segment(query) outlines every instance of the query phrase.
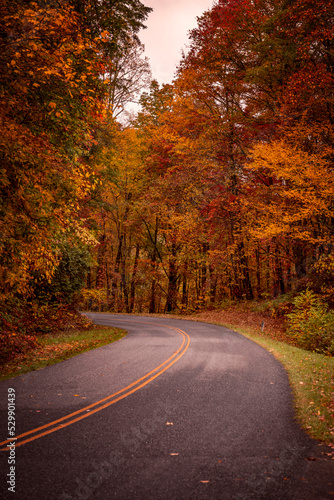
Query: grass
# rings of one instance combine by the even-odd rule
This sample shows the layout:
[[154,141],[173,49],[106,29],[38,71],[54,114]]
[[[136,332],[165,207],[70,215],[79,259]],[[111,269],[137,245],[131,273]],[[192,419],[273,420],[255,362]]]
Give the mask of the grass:
[[[272,319],[243,309],[230,308],[225,311],[219,311],[205,312],[190,316],[189,319],[209,322],[225,326],[238,332],[257,343],[273,354],[282,364],[286,369],[294,396],[295,416],[301,427],[313,438],[334,447],[334,358],[307,351],[291,345],[286,342],[282,321],[276,318]],[[264,321],[264,332],[260,329]]]
[[126,331],[117,328],[103,327],[97,327],[89,330],[81,331],[73,331],[56,335],[45,335],[39,338],[39,344],[36,348],[18,356],[13,360],[8,362],[1,366],[0,375],[0,380],[11,378],[32,371],[63,361],[76,355],[108,344],[118,340],[126,335]]

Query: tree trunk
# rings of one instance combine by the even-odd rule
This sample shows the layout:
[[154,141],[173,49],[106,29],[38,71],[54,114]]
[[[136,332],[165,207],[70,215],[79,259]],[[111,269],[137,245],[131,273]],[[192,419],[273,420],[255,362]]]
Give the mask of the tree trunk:
[[169,261],[168,284],[168,288],[165,309],[166,312],[171,312],[175,310],[177,305],[177,289],[178,277],[176,259],[176,245],[173,241],[172,246],[172,250],[171,255]]
[[158,218],[156,218],[156,222],[155,227],[153,240],[150,233],[151,232],[149,232],[151,240],[153,244],[153,249],[151,259],[151,266],[153,274],[152,279],[150,292],[149,313],[155,313],[156,311],[156,279],[155,275],[157,256],[158,253],[157,250],[158,224]]
[[135,289],[136,279],[138,264],[139,259],[140,247],[139,243],[137,243],[136,248],[135,257],[132,275],[130,289],[130,301],[129,310],[130,314],[133,311],[135,299]]

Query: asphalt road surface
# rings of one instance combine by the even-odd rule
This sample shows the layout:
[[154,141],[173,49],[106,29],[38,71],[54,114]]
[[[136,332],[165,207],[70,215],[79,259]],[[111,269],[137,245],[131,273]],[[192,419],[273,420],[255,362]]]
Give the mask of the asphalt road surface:
[[41,500],[46,499],[149,500],[242,499],[317,500],[334,498],[334,463],[325,452],[333,451],[307,437],[293,419],[292,397],[286,373],[280,363],[269,353],[251,341],[228,329],[203,323],[160,318],[90,313],[94,322],[124,328],[130,333],[122,340],[77,356],[61,363],[0,383],[1,418],[0,425],[1,440],[0,467],[1,498]]

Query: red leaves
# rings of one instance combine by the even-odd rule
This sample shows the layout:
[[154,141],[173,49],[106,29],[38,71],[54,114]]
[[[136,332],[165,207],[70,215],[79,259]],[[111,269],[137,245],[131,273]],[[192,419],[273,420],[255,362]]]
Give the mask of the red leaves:
[[18,354],[23,354],[39,345],[38,339],[34,336],[25,334],[18,330],[16,326],[9,323],[3,322],[2,326],[4,327],[4,330],[0,331],[0,364],[3,364],[11,360],[16,358]]
[[73,309],[67,306],[43,306],[39,304],[30,303],[8,299],[6,303],[0,302],[0,363],[4,363],[16,358],[19,355],[24,354],[40,344],[39,339],[44,333],[60,332],[71,329],[86,329],[91,327],[91,323],[83,316],[79,314]]

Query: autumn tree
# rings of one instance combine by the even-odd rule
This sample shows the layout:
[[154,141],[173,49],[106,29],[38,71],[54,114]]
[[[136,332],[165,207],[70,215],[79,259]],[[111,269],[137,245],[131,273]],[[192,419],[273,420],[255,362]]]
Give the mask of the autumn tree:
[[89,243],[94,241],[79,215],[80,205],[97,182],[86,158],[95,142],[94,131],[103,114],[106,89],[101,77],[105,71],[106,61],[119,50],[119,44],[135,37],[150,9],[145,7],[137,0],[122,2],[67,1],[49,2],[45,5],[17,0],[10,2],[3,0],[1,4],[1,65],[3,69],[1,80],[1,224],[3,228],[1,243],[1,287],[6,292],[26,290],[33,273],[38,272],[49,280],[57,267],[63,242],[71,240]]
[[[258,233],[257,238],[249,229],[257,225],[256,214],[248,209],[256,206],[256,184],[249,182],[249,172],[246,167],[251,157],[249,152],[255,143],[271,152],[271,164],[278,175],[281,163],[271,145],[282,136],[293,141],[295,136],[284,132],[290,127],[315,118],[324,125],[321,134],[317,128],[298,126],[299,147],[310,153],[317,142],[331,156],[331,46],[332,33],[331,18],[333,10],[322,2],[281,2],[259,1],[246,1],[221,1],[199,19],[198,27],[192,32],[190,50],[181,63],[177,85],[181,90],[183,106],[188,106],[188,116],[193,118],[192,131],[197,130],[211,147],[210,153],[215,163],[214,183],[208,178],[207,186],[211,183],[211,191],[208,195],[206,213],[214,234],[220,229],[221,241],[226,250],[224,254],[226,278],[232,296],[252,298],[256,289],[257,296],[269,288],[271,293],[284,293],[291,285],[291,273],[298,269],[305,256],[302,243],[296,238],[291,245],[286,237],[276,235],[266,241]],[[263,182],[270,187],[281,182],[275,175],[264,175],[264,170],[259,169],[256,181],[259,185]],[[323,172],[328,183],[330,167]],[[265,278],[267,271],[270,277],[269,281]],[[282,215],[286,208],[282,203]],[[282,179],[287,171],[282,170]],[[305,265],[302,272],[308,273]],[[304,185],[307,191],[307,180]]]
[[220,2],[200,19],[198,28],[192,32],[190,50],[181,63],[177,82],[182,101],[187,103],[188,116],[186,120],[190,125],[193,135],[196,130],[200,138],[196,141],[206,145],[199,154],[205,155],[207,162],[211,163],[211,170],[206,182],[207,189],[206,202],[203,208],[210,226],[215,222],[219,225],[224,220],[221,230],[226,248],[226,262],[230,262],[229,281],[230,294],[234,297],[254,297],[249,275],[250,271],[244,243],[246,235],[243,229],[239,199],[243,189],[243,167],[248,147],[258,128],[264,130],[265,118],[259,116],[257,120],[252,120],[251,102],[253,98],[253,89],[246,79],[247,72],[255,60],[254,45],[260,37],[259,20],[255,15],[253,6],[245,2]]
[[[173,312],[214,305],[225,297],[239,300],[275,296],[311,283],[331,298],[333,218],[332,170],[333,164],[333,1],[220,0],[198,19],[198,26],[190,34],[190,48],[181,61],[174,84],[161,86],[154,80],[146,92],[150,72],[137,34],[150,10],[137,0],[117,1],[74,0],[47,4],[47,8],[17,0],[13,4],[3,1],[2,62],[5,69],[1,86],[3,129],[1,137],[3,160],[0,180],[3,197],[1,209],[5,238],[1,240],[3,289],[22,289],[39,273],[50,280],[71,257],[68,244],[95,241],[85,294],[86,303],[116,311]],[[140,95],[141,110],[133,123],[121,124],[123,109]]]
[[151,80],[151,74],[148,59],[144,57],[144,47],[135,40],[132,40],[123,47],[121,52],[117,52],[114,56],[108,63],[103,80],[107,88],[107,98],[106,107],[110,115],[114,118],[118,118],[125,115],[130,104],[138,103],[141,93],[148,88]]
[[[254,209],[256,199],[262,207],[259,211],[263,235],[271,234],[276,240],[280,237],[285,249],[285,264],[289,270],[289,279],[294,276],[297,285],[302,286],[306,282],[313,283],[319,292],[323,292],[328,300],[332,300],[333,290],[329,284],[332,279],[331,268],[332,253],[330,241],[332,237],[332,195],[330,189],[332,182],[333,144],[333,120],[332,116],[333,98],[333,2],[312,2],[302,0],[283,4],[276,15],[267,24],[267,36],[271,41],[271,46],[285,48],[285,69],[280,78],[281,93],[276,100],[276,106],[281,120],[275,139],[268,143],[262,141],[255,146],[252,161],[259,188],[254,192]],[[260,77],[270,69],[274,76],[280,70],[278,64],[274,64],[264,42]],[[267,194],[260,200],[255,193]],[[263,225],[266,215],[268,223]]]
[[[151,223],[150,237],[152,244],[152,267],[160,264],[165,277],[159,284],[164,291],[165,299],[164,310],[168,312],[197,306],[204,301],[207,285],[207,263],[208,251],[201,211],[205,189],[205,168],[209,168],[210,162],[205,160],[199,152],[203,153],[204,146],[201,142],[185,111],[185,101],[179,98],[177,87],[164,86],[161,88],[153,81],[150,93],[142,97],[143,110],[139,115],[138,123],[148,145],[148,153],[146,157],[146,163],[150,173],[151,182],[146,196],[148,205],[155,214],[155,218]],[[150,311],[154,312],[154,298],[157,284],[153,274],[150,305]],[[160,243],[159,248],[156,243],[157,239]]]
[[90,126],[98,109],[98,100],[93,100],[91,93],[100,93],[100,83],[96,76],[96,53],[80,31],[78,19],[69,5],[41,7],[34,3],[16,2],[2,2],[1,65],[3,69],[1,83],[1,221],[2,228],[1,251],[1,286],[3,291],[18,290],[23,291],[28,283],[32,271],[38,271],[48,279],[52,276],[58,261],[57,241],[68,238],[71,233],[86,241],[92,239],[85,232],[76,216],[77,204],[90,186],[86,174],[86,170],[80,159],[90,145]]

